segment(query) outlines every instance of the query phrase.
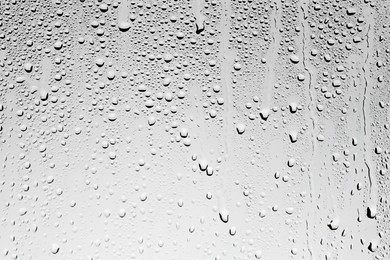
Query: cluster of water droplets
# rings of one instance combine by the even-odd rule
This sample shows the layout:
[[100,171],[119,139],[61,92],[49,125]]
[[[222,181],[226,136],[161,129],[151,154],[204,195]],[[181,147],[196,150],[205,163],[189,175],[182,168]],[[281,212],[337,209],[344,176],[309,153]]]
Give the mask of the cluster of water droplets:
[[0,4],[0,239],[1,259],[364,259],[390,259],[389,213],[389,142],[390,98],[388,89],[389,31],[389,11],[385,2],[333,0],[272,1],[268,0],[136,0],[10,0]]

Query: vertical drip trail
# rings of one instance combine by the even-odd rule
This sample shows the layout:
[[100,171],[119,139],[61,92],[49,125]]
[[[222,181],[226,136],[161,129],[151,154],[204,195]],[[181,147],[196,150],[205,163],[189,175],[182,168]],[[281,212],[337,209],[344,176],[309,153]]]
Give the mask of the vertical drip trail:
[[231,14],[231,5],[230,1],[222,1],[222,10],[221,33],[221,48],[220,59],[222,63],[221,73],[223,88],[223,93],[226,103],[224,116],[225,124],[225,135],[224,144],[225,142],[226,155],[225,159],[228,163],[232,152],[231,144],[233,127],[231,118],[233,111],[233,99],[231,81],[231,69],[233,64],[234,58],[234,52],[229,48],[230,22],[229,14]]
[[225,100],[224,115],[224,145],[226,154],[225,155],[225,161],[224,174],[220,176],[219,181],[221,186],[217,193],[218,199],[218,206],[221,217],[227,222],[229,218],[228,207],[224,195],[228,195],[226,189],[227,178],[232,169],[232,162],[231,164],[233,150],[231,147],[231,143],[233,139],[233,127],[232,118],[234,110],[233,106],[232,83],[232,75],[231,68],[233,67],[234,57],[235,53],[229,48],[230,28],[230,20],[229,15],[232,13],[230,0],[222,1],[221,36],[221,50],[219,54],[219,59],[222,63],[221,67],[222,89],[223,96]]
[[[308,18],[305,14],[305,11],[303,6],[307,4],[305,1],[301,6],[302,15],[303,15],[301,24],[302,26],[302,53],[304,70],[308,73],[309,77],[309,81],[308,86],[310,102],[308,109],[310,113],[310,117],[312,122],[312,130],[311,134],[312,144],[311,158],[313,159],[317,150],[315,137],[314,133],[316,129],[316,122],[315,113],[312,107],[316,105],[313,96],[314,96],[312,84],[312,72],[308,67],[306,61],[307,60],[306,53],[306,25],[304,21]],[[308,174],[308,178],[310,190],[310,204],[306,221],[306,236],[308,249],[311,259],[313,259],[313,251],[310,240],[310,225],[309,221],[311,216],[311,208],[313,204],[313,195],[314,187],[313,180],[311,172],[312,168],[310,164]]]
[[367,169],[367,173],[369,182],[369,204],[376,204],[376,191],[377,193],[376,185],[376,181],[375,174],[372,173],[372,164],[373,166],[371,155],[372,148],[371,147],[371,142],[370,138],[371,134],[371,129],[369,119],[370,118],[369,111],[369,104],[370,88],[368,80],[369,78],[369,72],[367,68],[369,65],[369,58],[371,54],[370,49],[370,45],[371,47],[370,40],[371,26],[369,23],[368,27],[367,32],[365,36],[366,40],[366,56],[363,64],[361,69],[362,69],[364,80],[364,86],[362,106],[363,127],[364,131],[364,143],[363,141],[364,149],[364,163]]
[[269,108],[272,102],[273,88],[273,84],[275,76],[275,73],[274,73],[276,65],[275,66],[276,60],[273,56],[277,50],[277,42],[279,42],[280,38],[277,33],[278,27],[277,19],[278,15],[278,4],[275,0],[272,16],[273,14],[273,23],[270,23],[270,32],[272,32],[271,37],[271,43],[269,47],[268,53],[266,54],[267,58],[266,74],[265,75],[263,84],[265,85],[264,92],[265,90],[263,101],[263,108]]

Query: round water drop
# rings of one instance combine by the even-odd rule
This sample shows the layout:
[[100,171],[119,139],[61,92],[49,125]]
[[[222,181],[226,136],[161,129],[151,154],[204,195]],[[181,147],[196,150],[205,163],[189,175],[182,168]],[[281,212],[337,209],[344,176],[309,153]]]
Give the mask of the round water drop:
[[204,25],[206,18],[204,15],[200,14],[195,17],[196,21],[195,19],[196,25],[196,34],[199,34],[203,32],[205,28]]
[[339,228],[340,222],[339,218],[337,217],[333,219],[333,221],[332,219],[328,225],[328,227],[332,230],[337,230]]
[[137,18],[135,14],[134,15],[133,13],[129,15],[129,19],[132,21],[133,21]]
[[295,165],[296,161],[294,158],[290,158],[287,163],[287,164],[289,167],[293,167]]
[[148,121],[149,126],[153,126],[156,122],[157,119],[153,116],[149,116]]
[[170,77],[166,77],[165,79],[164,77],[163,84],[165,86],[166,86],[170,85],[171,81],[172,81]]
[[214,85],[213,87],[213,91],[217,93],[220,92],[221,88],[221,86],[219,85]]
[[109,80],[113,80],[115,78],[116,72],[113,70],[109,70],[107,73],[107,77]]
[[377,214],[377,210],[375,205],[371,205],[367,207],[367,216],[370,218],[375,218]]
[[234,69],[238,71],[239,70],[241,70],[242,66],[240,63],[235,63],[234,65]]
[[177,203],[179,207],[183,207],[184,203],[182,199],[179,199],[179,201]]
[[100,4],[99,7],[100,11],[105,12],[108,10],[108,5],[104,3]]
[[180,135],[182,138],[186,138],[188,135],[188,129],[186,128],[182,128],[180,131]]
[[169,62],[172,61],[173,57],[171,54],[165,54],[164,56],[164,60],[165,62]]
[[42,144],[42,145],[39,146],[39,150],[40,152],[44,152],[46,150],[46,146]]
[[324,57],[324,59],[326,62],[330,62],[332,58],[330,54],[325,54]]
[[50,184],[54,182],[54,177],[50,175],[51,176],[48,176],[46,180],[48,184]]
[[183,140],[183,144],[186,146],[190,146],[191,144],[191,139],[190,138],[186,138]]
[[195,231],[195,227],[193,226],[192,225],[189,229],[189,232],[192,233]]
[[293,248],[292,250],[291,248],[291,252],[293,255],[297,255],[298,253],[298,249],[297,248]]
[[229,220],[229,214],[227,210],[228,209],[221,209],[219,213],[220,218],[223,223],[227,223]]
[[130,29],[131,25],[129,22],[120,22],[118,25],[119,30],[123,32],[128,31]]
[[374,151],[375,151],[376,154],[380,154],[384,151],[383,150],[381,147],[375,147]]
[[146,85],[144,84],[140,84],[137,89],[139,90],[137,91],[144,92],[146,91]]
[[347,15],[351,15],[349,16],[356,14],[356,9],[352,7],[346,9],[348,10],[346,11]]
[[108,115],[108,119],[113,122],[114,121],[118,118],[117,117],[116,113],[111,113]]
[[[23,76],[19,76],[21,77],[18,77],[14,80],[18,83],[23,83],[25,81],[25,77]],[[11,84],[9,85],[10,89],[13,89],[15,87],[13,86],[15,85]]]
[[206,159],[202,159],[199,163],[199,167],[201,171],[205,171],[207,169],[208,165],[208,163]]
[[62,42],[58,41],[56,43],[55,41],[54,47],[56,50],[60,50],[62,48],[63,44]]
[[352,140],[352,144],[353,146],[357,146],[358,144],[357,138],[353,137]]
[[165,100],[169,102],[172,101],[173,97],[173,94],[170,92],[168,92],[164,94]]
[[183,32],[178,32],[177,31],[176,36],[178,39],[183,39],[185,35]]
[[32,93],[36,93],[34,92],[38,91],[38,87],[36,85],[32,85],[30,88],[30,92]]
[[321,142],[325,140],[325,136],[321,134],[320,133],[317,137],[317,139],[320,143]]
[[234,226],[229,229],[229,233],[232,237],[233,236],[236,234],[236,226],[235,228]]
[[112,160],[116,159],[116,156],[115,152],[110,152],[109,154],[109,158]]
[[19,210],[19,214],[20,216],[24,216],[27,212],[27,209],[25,208],[20,208]]
[[262,251],[258,250],[255,252],[255,258],[257,259],[261,259],[262,257]]
[[289,133],[289,137],[291,142],[294,143],[297,141],[297,132],[295,131],[293,131]]
[[208,168],[207,166],[206,173],[208,176],[212,176],[214,172],[214,169],[213,168],[209,166]]
[[53,245],[52,243],[51,250],[52,255],[53,254],[57,254],[59,252],[60,248],[58,244],[54,243]]
[[340,87],[341,85],[341,81],[337,79],[332,82],[333,87]]
[[78,135],[80,134],[82,130],[81,129],[80,127],[76,127],[74,130],[75,134]]
[[26,72],[31,72],[33,67],[33,64],[29,62],[28,62],[24,64],[24,68]]
[[304,81],[305,80],[305,76],[302,74],[298,74],[297,78],[299,82],[300,81]]
[[290,61],[295,64],[299,63],[299,57],[296,55],[294,54],[290,56]]
[[267,120],[270,114],[270,110],[269,108],[265,108],[261,110],[260,113],[261,118],[265,121]]
[[245,125],[240,123],[241,124],[237,124],[236,129],[238,134],[243,134],[245,132],[246,126]]
[[44,101],[48,99],[48,92],[46,90],[42,89],[40,92],[40,98],[43,102]]
[[171,15],[170,18],[169,18],[171,22],[176,22],[177,20],[177,16],[175,15]]
[[297,111],[297,107],[298,107],[297,103],[293,102],[289,104],[289,109],[291,113],[295,113]]
[[285,209],[286,213],[290,215],[293,214],[294,210],[294,208],[293,207],[289,207]]
[[154,106],[154,101],[150,99],[146,101],[145,104],[146,107],[151,108]]
[[120,210],[119,208],[118,215],[121,219],[122,218],[126,216],[126,210],[122,208]]
[[369,243],[368,249],[372,252],[375,252],[377,249],[379,245],[379,244],[378,240],[375,239],[373,240]]
[[146,201],[147,199],[147,192],[146,194],[145,192],[140,195],[140,200],[142,201]]
[[104,65],[104,59],[100,58],[97,58],[95,62],[97,66],[101,67],[102,66]]

